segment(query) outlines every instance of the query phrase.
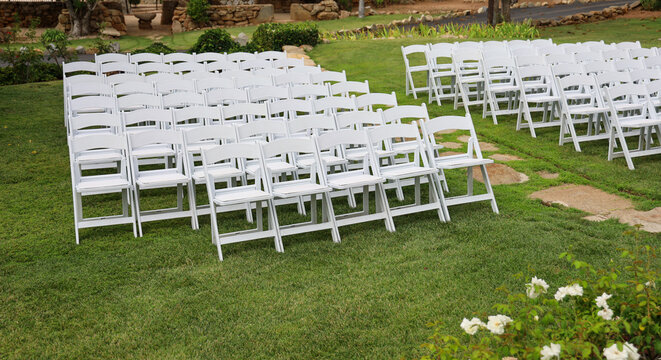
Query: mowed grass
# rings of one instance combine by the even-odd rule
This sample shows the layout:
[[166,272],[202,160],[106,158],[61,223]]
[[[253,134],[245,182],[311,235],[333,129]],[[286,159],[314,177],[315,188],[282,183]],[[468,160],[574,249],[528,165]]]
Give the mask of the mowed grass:
[[[211,244],[209,219],[202,217],[200,231],[191,231],[188,219],[145,224],[145,237],[135,240],[129,226],[83,230],[81,246],[74,245],[71,191],[62,107],[61,82],[47,83],[0,87],[0,145],[3,149],[0,161],[0,332],[0,358],[208,358],[231,359],[254,358],[411,358],[421,355],[419,346],[432,332],[425,323],[442,319],[448,332],[459,336],[461,318],[493,312],[491,306],[505,297],[495,289],[502,285],[521,292],[524,282],[512,276],[521,272],[547,279],[553,290],[578,275],[557,254],[571,248],[579,258],[601,267],[619,263],[617,248],[634,246],[632,238],[622,234],[632,228],[613,220],[597,223],[585,221],[581,211],[548,206],[527,197],[531,192],[562,183],[589,184],[633,200],[640,209],[661,206],[659,156],[634,160],[638,170],[628,171],[622,159],[606,162],[606,143],[585,144],[583,154],[557,145],[557,129],[540,130],[535,140],[525,131],[515,132],[513,118],[503,118],[497,127],[472,110],[480,140],[495,143],[501,150],[525,159],[507,164],[531,177],[529,183],[494,186],[501,214],[493,214],[487,203],[450,207],[452,223],[441,224],[433,211],[394,219],[398,231],[388,234],[381,221],[341,228],[342,244],[332,243],[329,231],[284,238],[285,254],[277,254],[270,239],[224,246],[225,262],[218,262],[215,247]],[[396,92],[401,104],[417,104],[423,101],[404,96],[404,74],[399,46],[423,40],[335,42],[317,47],[310,55],[327,69],[345,69],[352,80],[369,80],[373,92]],[[94,212],[116,208],[114,196],[86,202],[86,208]],[[465,172],[447,172],[453,195],[465,191]],[[446,104],[428,106],[432,116],[459,113]],[[224,227],[243,225],[239,214],[222,218]],[[560,173],[559,179],[545,180],[534,173],[542,169]],[[146,197],[153,204],[164,203],[169,192]],[[659,245],[660,235],[643,234],[642,242]],[[280,212],[288,221],[297,218],[293,206]],[[347,210],[345,199],[335,199],[337,213]],[[606,41],[631,40],[612,36],[605,34]],[[454,141],[459,133],[446,135],[447,141]]]

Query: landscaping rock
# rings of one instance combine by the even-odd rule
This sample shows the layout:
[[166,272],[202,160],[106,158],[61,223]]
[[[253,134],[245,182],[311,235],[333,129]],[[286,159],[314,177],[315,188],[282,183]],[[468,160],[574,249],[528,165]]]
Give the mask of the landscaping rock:
[[119,31],[114,28],[110,27],[106,27],[108,28],[104,28],[100,35],[103,35],[115,38],[119,37],[121,35]]
[[289,54],[295,53],[304,54],[304,50],[301,48],[297,46],[289,45],[285,45],[282,47],[282,51],[284,51],[288,53]]
[[[507,165],[494,163],[486,165],[489,179],[492,185],[499,185],[523,183],[528,181],[529,177],[525,174],[518,172]],[[473,167],[473,178],[478,181],[483,183],[484,181],[479,167]]]
[[305,44],[304,45],[300,45],[302,46],[298,47],[306,52],[311,51],[313,48],[313,46]]
[[606,214],[615,211],[633,208],[633,203],[629,200],[621,197],[590,186],[584,185],[567,184],[553,187],[532,193],[529,198],[538,199],[550,203],[554,201],[559,201],[566,204],[570,207],[594,214]]
[[236,39],[237,43],[242,46],[246,46],[250,39],[248,35],[242,32],[240,33],[239,33]]
[[75,52],[78,54],[85,54],[86,51],[84,47],[82,46],[78,46],[75,48]]
[[172,28],[171,26],[172,33],[180,33],[184,31],[183,28],[182,24],[178,21],[173,21],[172,24]]
[[481,7],[480,7],[477,12],[478,14],[482,14],[486,12],[487,11],[487,7],[485,6]]
[[259,11],[257,15],[254,19],[250,21],[251,23],[258,24],[270,22],[273,20],[274,16],[274,6],[271,4],[262,4]]

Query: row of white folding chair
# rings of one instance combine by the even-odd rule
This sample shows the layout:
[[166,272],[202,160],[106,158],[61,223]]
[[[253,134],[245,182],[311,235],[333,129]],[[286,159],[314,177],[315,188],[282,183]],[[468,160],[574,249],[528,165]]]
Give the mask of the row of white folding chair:
[[159,53],[161,54],[148,53],[130,54],[112,53],[95,55],[94,62],[98,64],[114,62],[127,63],[144,63],[148,62],[165,63],[191,62],[204,63],[219,61],[227,61],[237,63],[252,60],[264,60],[273,61],[287,58],[287,51],[266,51],[252,53],[240,52],[228,54],[224,53],[207,52],[198,54],[194,53],[178,53],[178,52],[167,54]]

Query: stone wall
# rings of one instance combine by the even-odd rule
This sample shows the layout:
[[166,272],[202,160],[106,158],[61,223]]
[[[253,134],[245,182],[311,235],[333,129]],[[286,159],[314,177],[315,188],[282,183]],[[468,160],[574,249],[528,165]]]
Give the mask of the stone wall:
[[340,10],[338,4],[333,0],[324,0],[316,4],[308,4],[292,3],[290,7],[290,16],[292,20],[302,21],[313,20],[332,20],[340,18]]
[[[117,36],[122,35],[126,35],[126,26],[124,16],[121,10],[121,5],[116,2],[105,2],[98,4],[92,14],[91,23],[91,31],[96,32],[99,28],[98,24],[104,22],[108,25],[105,32],[108,35]],[[72,26],[68,10],[64,8],[61,12],[58,19],[58,23],[56,28],[66,32],[70,31]],[[117,30],[116,34],[112,29]]]
[[14,23],[14,14],[17,14],[21,21],[21,27],[28,27],[34,18],[40,18],[39,27],[55,27],[58,23],[58,16],[64,7],[64,3],[60,2],[8,2],[2,1],[0,4],[0,27],[12,26]]
[[[211,5],[208,13],[211,27],[223,27],[242,26],[250,24],[258,24],[271,21],[273,17],[274,10],[273,5],[267,4],[263,5]],[[185,7],[177,7],[174,11],[174,15],[172,19],[172,31],[175,32],[187,31],[199,28],[188,16]]]

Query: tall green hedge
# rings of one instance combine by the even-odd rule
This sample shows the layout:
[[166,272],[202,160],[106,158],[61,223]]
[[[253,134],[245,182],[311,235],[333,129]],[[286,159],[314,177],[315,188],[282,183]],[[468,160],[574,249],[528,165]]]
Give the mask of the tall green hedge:
[[278,23],[266,23],[259,25],[253,35],[252,40],[253,44],[263,51],[273,50],[276,51],[281,51],[284,45],[290,45],[299,46],[305,44],[315,46],[320,40],[320,33],[317,25],[311,22],[303,22],[299,23],[288,23],[284,24]]

